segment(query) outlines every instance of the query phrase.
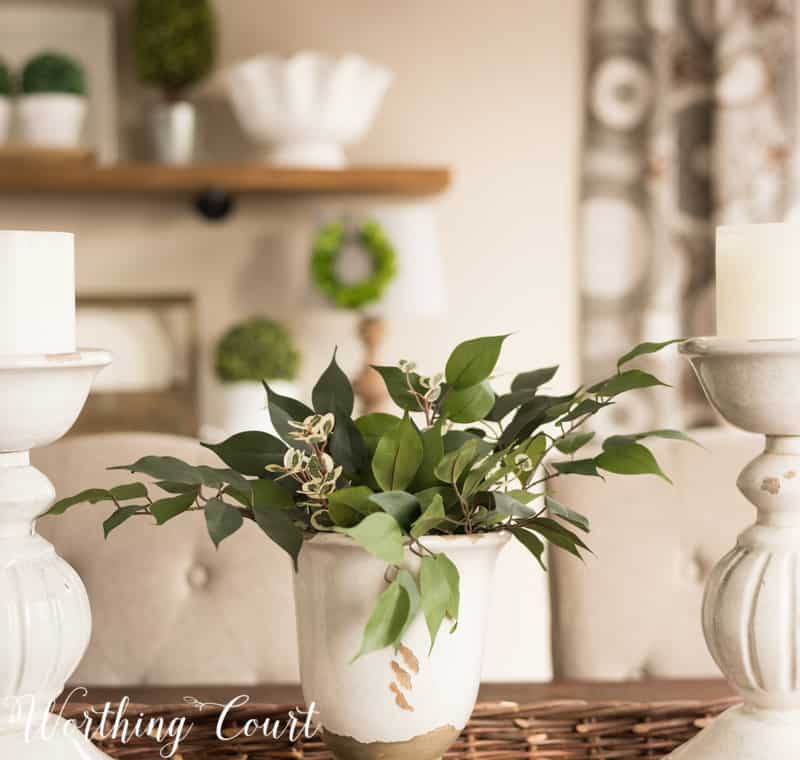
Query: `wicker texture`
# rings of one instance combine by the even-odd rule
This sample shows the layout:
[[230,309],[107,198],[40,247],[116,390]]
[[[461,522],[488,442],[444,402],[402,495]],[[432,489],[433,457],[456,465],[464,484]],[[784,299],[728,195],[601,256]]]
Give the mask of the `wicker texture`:
[[[717,715],[738,701],[731,698],[709,702],[683,701],[643,703],[623,702],[587,702],[571,700],[539,702],[522,705],[510,702],[478,704],[470,722],[453,748],[444,756],[444,760],[610,760],[620,758],[660,758],[691,738]],[[188,736],[181,744],[176,760],[205,760],[222,759],[251,760],[280,759],[333,760],[319,737],[292,744],[287,740],[277,740],[258,734],[221,743],[216,734],[221,708],[184,705],[130,705],[124,715],[132,721],[139,717],[163,717],[166,721],[181,717],[194,724]],[[225,724],[225,734],[232,737],[248,719],[279,721],[284,727],[294,706],[253,704],[232,712]],[[113,758],[143,759],[158,758],[161,745],[152,737],[135,738],[127,744],[105,740],[95,735],[91,739]],[[62,716],[79,720],[88,706],[75,704],[64,711]]]

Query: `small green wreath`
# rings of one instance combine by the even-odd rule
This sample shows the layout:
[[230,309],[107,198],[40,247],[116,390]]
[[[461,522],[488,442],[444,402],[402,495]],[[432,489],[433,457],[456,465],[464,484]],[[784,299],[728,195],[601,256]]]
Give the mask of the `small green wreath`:
[[338,308],[357,309],[381,298],[387,286],[396,274],[397,258],[395,250],[377,222],[369,220],[358,229],[358,241],[370,258],[373,270],[371,276],[355,283],[345,283],[340,280],[336,272],[336,263],[346,239],[345,225],[340,221],[335,221],[325,225],[319,232],[314,241],[311,260],[311,272],[314,283]]

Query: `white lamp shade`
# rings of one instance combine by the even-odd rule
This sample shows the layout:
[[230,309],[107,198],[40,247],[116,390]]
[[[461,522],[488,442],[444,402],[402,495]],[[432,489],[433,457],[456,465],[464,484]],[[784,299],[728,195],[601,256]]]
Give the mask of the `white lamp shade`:
[[[397,257],[397,272],[380,301],[366,305],[361,310],[365,315],[406,320],[442,317],[447,311],[447,298],[434,209],[430,204],[395,204],[372,207],[359,212],[353,223],[360,225],[368,221],[377,222],[394,249]],[[337,263],[337,272],[344,281],[355,281],[369,275],[369,266],[365,255],[356,245],[344,246]],[[312,283],[309,301],[311,306],[322,306],[327,303]]]

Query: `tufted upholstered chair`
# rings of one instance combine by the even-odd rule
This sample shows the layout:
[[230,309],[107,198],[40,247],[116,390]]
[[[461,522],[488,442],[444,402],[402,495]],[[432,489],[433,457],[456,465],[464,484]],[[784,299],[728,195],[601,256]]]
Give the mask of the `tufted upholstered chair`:
[[[158,528],[147,518],[136,518],[104,540],[101,522],[112,508],[101,504],[74,506],[66,516],[42,518],[38,528],[84,579],[92,605],[94,629],[89,651],[73,678],[74,683],[103,685],[292,682],[298,679],[290,560],[250,522],[215,550],[200,514],[184,515]],[[50,477],[62,497],[92,486],[106,487],[142,478],[123,472],[106,470],[107,466],[130,463],[147,454],[171,455],[196,464],[222,465],[216,457],[192,439],[155,434],[117,433],[68,438],[32,454],[33,463]]]
[[[251,522],[214,550],[200,514],[184,515],[159,528],[144,518],[129,522],[104,541],[101,522],[112,509],[105,505],[74,506],[66,516],[41,519],[38,529],[81,574],[90,595],[94,621],[93,641],[72,682],[86,685],[185,684],[293,682],[299,679],[290,561]],[[546,578],[522,547],[510,544],[499,559],[483,678],[495,681],[547,680],[551,674],[548,588]],[[130,463],[151,452],[174,456],[193,463],[219,465],[219,459],[192,439],[144,433],[118,433],[72,437],[33,453],[33,463],[52,479],[61,497],[94,486],[109,486],[137,479],[126,472],[106,471],[107,466]]]
[[552,496],[584,512],[592,520],[591,545],[596,554],[583,564],[558,551],[550,553],[554,670],[557,678],[582,679],[620,679],[719,676],[702,638],[700,613],[705,580],[714,564],[733,547],[737,534],[754,520],[754,510],[734,486],[740,470],[763,449],[763,438],[724,428],[692,433],[705,448],[663,440],[652,446],[664,470],[674,479],[674,487],[652,476],[629,477],[609,476],[605,483],[596,478],[574,477],[553,480]]

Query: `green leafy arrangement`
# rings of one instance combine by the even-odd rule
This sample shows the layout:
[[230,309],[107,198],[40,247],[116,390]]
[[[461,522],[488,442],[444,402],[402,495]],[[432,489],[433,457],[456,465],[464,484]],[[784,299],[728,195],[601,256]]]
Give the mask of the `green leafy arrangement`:
[[23,68],[21,78],[21,89],[24,94],[30,94],[56,93],[86,96],[88,91],[84,69],[77,60],[69,56],[55,52],[48,52],[36,56],[29,60]]
[[133,13],[133,40],[135,61],[138,74],[142,81],[160,87],[168,99],[174,100],[179,98],[184,90],[200,81],[211,72],[216,58],[216,22],[210,2],[206,0],[137,0]]
[[299,366],[300,356],[288,331],[281,323],[265,318],[253,318],[231,328],[221,339],[216,347],[215,368],[218,379],[224,383],[243,381],[256,381],[281,379],[292,380],[296,378]]
[[13,94],[14,84],[10,68],[4,61],[0,60],[0,96],[9,96]]
[[368,222],[361,226],[358,232],[358,241],[370,258],[373,270],[370,276],[356,283],[345,283],[340,280],[336,270],[337,261],[346,239],[345,225],[338,220],[324,226],[319,232],[314,241],[311,259],[311,268],[312,278],[318,289],[338,307],[348,309],[357,309],[379,300],[394,277],[397,269],[396,252],[377,221]]
[[[206,444],[228,468],[197,467],[173,458],[153,456],[116,468],[152,477],[162,494],[149,495],[149,487],[138,481],[109,490],[92,489],[56,503],[49,512],[58,515],[79,502],[113,502],[116,508],[104,524],[105,535],[135,516],[150,516],[160,525],[187,512],[203,512],[211,539],[216,546],[251,519],[297,563],[305,536],[327,532],[343,533],[387,565],[387,586],[372,611],[358,655],[397,644],[421,609],[433,644],[445,618],[456,624],[459,612],[459,573],[446,554],[427,547],[426,535],[455,536],[507,530],[544,566],[545,543],[579,557],[588,548],[581,535],[590,531],[585,516],[543,493],[548,480],[565,475],[600,477],[602,472],[655,475],[668,479],[643,441],[649,438],[691,439],[677,430],[657,430],[607,437],[598,448],[594,433],[583,429],[587,421],[613,404],[621,394],[664,384],[650,373],[627,367],[630,362],[674,342],[641,344],[620,359],[615,375],[590,387],[555,397],[543,390],[558,370],[550,366],[516,375],[507,394],[496,395],[489,382],[507,336],[489,336],[460,343],[450,355],[443,373],[424,377],[411,362],[376,367],[403,416],[377,412],[353,418],[354,398],[352,386],[334,358],[313,389],[311,406],[276,393],[265,383],[270,414],[279,438],[263,432],[242,432],[217,445]],[[417,577],[402,564],[407,551],[421,558]],[[580,453],[592,441],[593,453],[585,456]]]

